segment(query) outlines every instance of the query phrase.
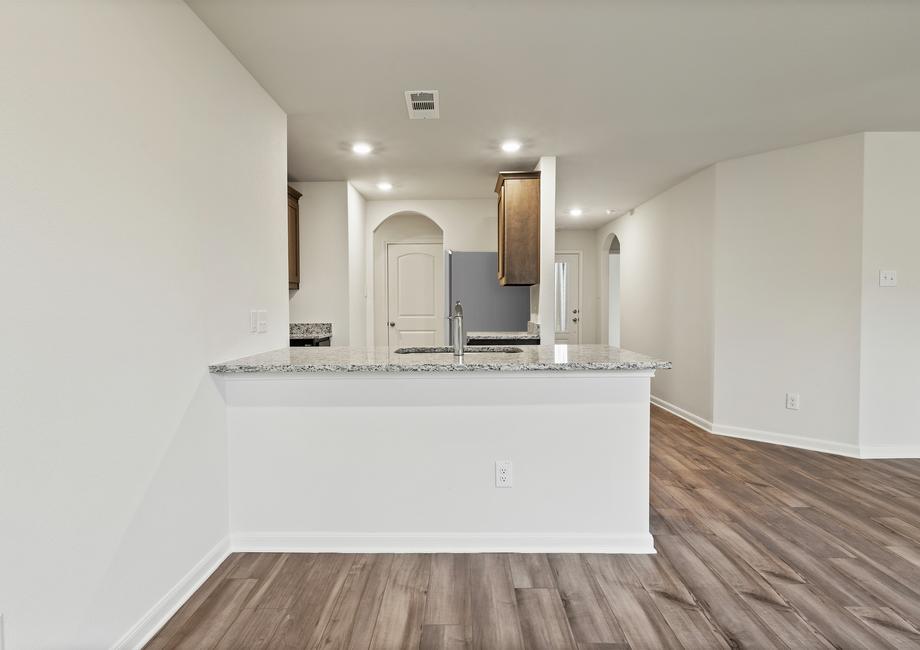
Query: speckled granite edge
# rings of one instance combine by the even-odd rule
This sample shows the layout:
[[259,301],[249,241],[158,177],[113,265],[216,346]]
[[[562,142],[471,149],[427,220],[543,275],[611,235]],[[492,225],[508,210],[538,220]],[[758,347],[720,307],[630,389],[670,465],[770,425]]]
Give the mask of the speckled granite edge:
[[672,368],[668,361],[666,365],[642,363],[615,364],[605,363],[562,364],[544,363],[498,364],[468,363],[451,365],[443,364],[418,364],[408,365],[386,364],[346,364],[255,366],[227,364],[218,364],[209,366],[209,371],[214,374],[263,374],[267,373],[294,374],[347,373],[434,373],[457,372],[515,372],[550,371],[559,372],[582,371],[655,370]]
[[499,340],[536,340],[540,339],[539,333],[531,333],[524,331],[475,331],[471,332],[467,332],[467,340],[472,339]]
[[449,353],[421,354],[397,354],[386,348],[357,348],[343,347],[321,348],[285,348],[208,366],[210,371],[217,374],[380,373],[509,372],[545,371],[563,372],[578,371],[621,371],[626,370],[645,371],[671,368],[671,363],[629,351],[600,345],[581,345],[577,346],[541,346],[523,347],[519,353],[470,353],[459,359]]
[[305,338],[313,338],[327,336],[331,336],[332,332],[332,323],[290,323],[289,337],[292,339]]
[[[498,353],[505,354],[522,352],[521,348],[510,346],[486,345],[476,345],[472,346],[463,346],[466,354]],[[416,354],[425,353],[429,354],[433,353],[440,354],[453,353],[453,348],[449,346],[438,346],[430,347],[424,346],[422,347],[408,347],[398,348],[394,350],[394,354]]]

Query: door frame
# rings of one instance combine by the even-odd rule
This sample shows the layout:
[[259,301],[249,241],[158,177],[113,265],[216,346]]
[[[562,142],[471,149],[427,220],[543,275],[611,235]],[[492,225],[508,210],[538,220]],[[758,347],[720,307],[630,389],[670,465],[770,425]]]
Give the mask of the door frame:
[[[383,286],[384,290],[384,304],[383,322],[386,342],[382,345],[389,347],[389,306],[390,292],[389,263],[388,265],[390,245],[440,245],[442,249],[442,276],[441,280],[442,290],[446,291],[446,287],[444,287],[446,274],[444,267],[447,261],[443,256],[445,251],[444,247],[443,240],[435,241],[420,239],[414,239],[406,241],[404,240],[393,241],[387,240],[383,241],[384,253],[384,262],[383,266],[384,270]],[[442,340],[446,335],[448,328],[442,324]],[[380,347],[381,343],[374,340],[374,345]],[[375,313],[375,320],[377,316]]]
[[[584,256],[582,250],[562,249],[556,249],[554,252],[554,265],[555,263],[555,255],[566,254],[572,254],[577,255],[579,268],[578,284],[579,324],[576,344],[581,344],[582,336],[582,329],[581,324],[583,320],[584,309],[583,308],[583,262]],[[555,330],[553,333],[554,342],[555,344]],[[553,294],[555,298],[555,286]],[[554,308],[555,311],[555,303]]]

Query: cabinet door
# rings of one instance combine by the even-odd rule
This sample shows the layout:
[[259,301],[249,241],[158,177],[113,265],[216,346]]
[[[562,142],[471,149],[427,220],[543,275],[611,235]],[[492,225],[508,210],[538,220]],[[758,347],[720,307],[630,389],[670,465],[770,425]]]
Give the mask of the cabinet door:
[[514,285],[531,285],[539,283],[540,227],[540,179],[507,179],[503,185],[504,258],[504,277],[501,284]]
[[502,282],[505,276],[505,240],[504,201],[504,187],[502,186],[499,193],[497,222],[498,224],[498,269],[497,273],[499,281]]
[[298,289],[299,287],[299,221],[299,207],[296,199],[289,197],[288,206],[288,256],[289,278],[289,289]]

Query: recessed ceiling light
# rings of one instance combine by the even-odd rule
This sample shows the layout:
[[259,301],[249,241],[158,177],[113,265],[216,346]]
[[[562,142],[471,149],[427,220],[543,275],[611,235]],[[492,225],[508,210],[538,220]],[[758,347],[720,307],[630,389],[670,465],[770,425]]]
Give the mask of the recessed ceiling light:
[[355,154],[362,155],[366,155],[372,152],[373,148],[370,144],[362,142],[357,142],[352,145],[352,150]]
[[583,213],[582,209],[578,208],[572,208],[569,212],[570,216],[575,217],[580,217]]
[[391,183],[384,181],[380,181],[382,182],[377,183],[377,188],[383,191],[388,191],[392,190],[393,186]]
[[607,209],[606,210],[606,214],[609,215],[613,215],[619,212],[620,211],[618,209],[610,208]]
[[516,152],[520,150],[522,145],[519,141],[511,140],[507,140],[502,143],[501,147],[503,151],[508,153],[512,153]]

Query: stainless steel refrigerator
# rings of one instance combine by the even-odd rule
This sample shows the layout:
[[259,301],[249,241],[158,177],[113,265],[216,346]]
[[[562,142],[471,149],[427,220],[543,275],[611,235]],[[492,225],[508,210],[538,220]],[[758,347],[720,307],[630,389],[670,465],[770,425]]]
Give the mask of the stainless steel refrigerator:
[[500,286],[497,276],[497,252],[471,252],[447,251],[448,283],[448,314],[455,301],[460,300],[463,307],[464,331],[526,331],[530,313],[530,288],[526,286]]

